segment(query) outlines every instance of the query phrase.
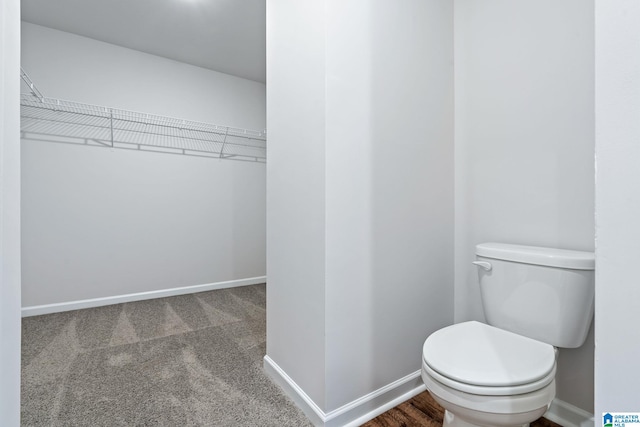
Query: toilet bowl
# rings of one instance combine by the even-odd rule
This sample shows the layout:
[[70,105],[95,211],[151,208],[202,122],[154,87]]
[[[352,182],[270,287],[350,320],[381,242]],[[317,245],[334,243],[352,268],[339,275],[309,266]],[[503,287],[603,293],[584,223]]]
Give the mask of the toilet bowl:
[[481,296],[487,324],[474,321],[459,323],[436,331],[428,337],[423,346],[422,365],[422,379],[433,398],[445,408],[444,427],[522,427],[539,418],[546,412],[555,396],[555,383],[557,348],[576,348],[583,344],[593,316],[595,262],[593,253],[587,252],[496,243],[485,243],[476,246],[476,260]]
[[445,427],[473,427],[478,426],[495,427],[524,426],[542,416],[547,410],[555,395],[556,351],[552,346],[477,322],[465,322],[439,330],[428,338],[423,347],[422,379],[433,397],[446,410],[444,423]]
[[517,427],[529,426],[529,423],[543,416],[547,410],[555,394],[555,380],[540,390],[523,395],[503,396],[486,396],[464,393],[438,383],[423,373],[422,377],[431,395],[445,410],[443,427]]

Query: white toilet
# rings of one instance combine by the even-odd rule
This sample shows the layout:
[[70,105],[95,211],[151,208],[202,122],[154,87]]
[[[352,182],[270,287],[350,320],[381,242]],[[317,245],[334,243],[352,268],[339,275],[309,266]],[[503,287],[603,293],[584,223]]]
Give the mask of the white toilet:
[[446,409],[444,427],[472,427],[527,426],[546,412],[555,395],[555,382],[557,347],[574,348],[583,345],[593,317],[594,297],[594,253],[495,243],[477,244],[475,263],[478,267],[480,288],[487,324],[473,321],[456,324],[439,330],[428,337],[423,348],[422,377],[433,398]]

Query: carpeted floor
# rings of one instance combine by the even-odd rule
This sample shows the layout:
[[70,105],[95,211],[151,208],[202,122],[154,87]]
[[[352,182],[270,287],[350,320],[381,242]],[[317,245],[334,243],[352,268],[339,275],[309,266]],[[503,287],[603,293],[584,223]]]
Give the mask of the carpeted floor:
[[262,368],[262,358],[265,353],[265,284],[150,300],[27,318],[23,319],[22,356],[22,426],[310,426],[309,421],[266,375]]

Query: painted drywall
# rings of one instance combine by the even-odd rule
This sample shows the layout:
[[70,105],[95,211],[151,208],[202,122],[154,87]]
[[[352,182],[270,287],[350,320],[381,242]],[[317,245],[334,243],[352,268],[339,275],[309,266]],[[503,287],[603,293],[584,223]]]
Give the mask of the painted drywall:
[[[102,148],[23,140],[22,178],[23,306],[41,305],[265,276],[265,166],[261,164]],[[265,125],[265,86],[259,83],[203,69],[32,24],[23,23],[22,65],[46,96],[252,129],[263,129]]]
[[193,120],[216,124],[261,130],[265,128],[265,85],[260,83],[174,61],[49,28],[22,22],[22,66],[45,96]]
[[17,427],[20,423],[20,339],[21,335],[20,302],[20,169],[19,114],[20,14],[20,2],[16,0],[0,0],[0,98],[0,344],[0,424],[9,427]]
[[[471,319],[484,320],[475,267],[471,265],[476,244],[489,241],[534,245],[594,251],[594,29],[593,2],[580,0],[557,1],[456,0],[455,5],[454,37],[455,46],[455,317],[457,322]],[[557,378],[557,398],[593,413],[593,331],[580,349],[560,351]]]
[[326,258],[326,409],[333,410],[420,369],[422,346],[429,333],[452,323],[453,281],[453,78],[452,3],[437,1],[400,1],[328,1],[326,8],[326,202],[325,244]]
[[269,283],[267,306],[267,354],[326,414],[420,369],[421,347],[428,334],[453,322],[453,142],[452,5],[441,2],[336,1],[298,3],[273,1],[267,2],[267,119],[269,131],[269,152],[267,196],[267,267]]
[[596,159],[597,163],[596,186],[596,320],[595,407],[596,425],[600,424],[602,412],[638,412],[640,391],[640,330],[638,326],[638,314],[640,310],[640,292],[636,267],[640,256],[640,246],[637,237],[640,233],[640,168],[640,120],[640,58],[637,53],[640,40],[640,4],[632,0],[596,0],[595,62],[596,66]]
[[269,128],[267,175],[267,273],[269,280],[267,296],[267,354],[321,407],[325,407],[325,287],[325,159],[325,30],[324,5],[321,1],[287,2],[267,0],[267,124]]

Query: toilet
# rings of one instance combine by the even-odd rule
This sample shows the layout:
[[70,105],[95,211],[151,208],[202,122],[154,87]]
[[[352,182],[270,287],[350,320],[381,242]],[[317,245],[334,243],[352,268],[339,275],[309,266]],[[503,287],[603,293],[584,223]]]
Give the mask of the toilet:
[[594,306],[594,253],[587,252],[499,243],[484,243],[476,246],[476,259],[481,297],[487,323],[472,321],[455,324],[436,331],[427,338],[423,346],[422,379],[433,398],[445,408],[444,427],[496,427],[527,426],[546,412],[555,396],[556,361],[559,348],[576,348],[583,344],[592,321]]

